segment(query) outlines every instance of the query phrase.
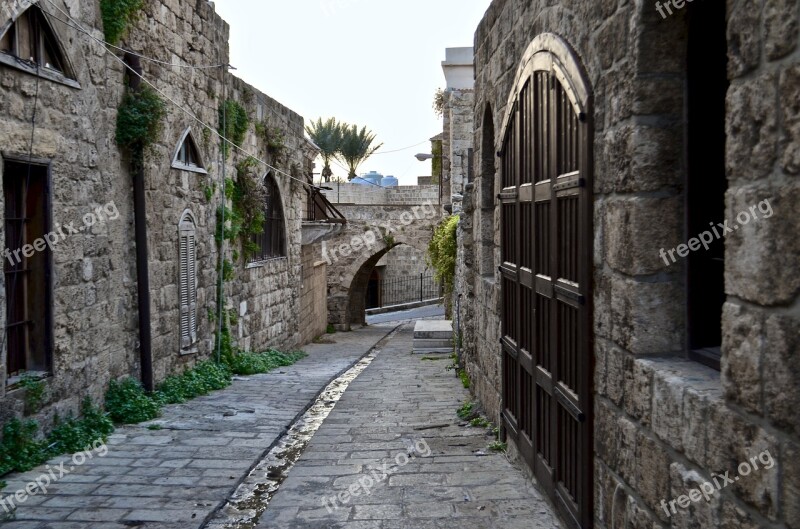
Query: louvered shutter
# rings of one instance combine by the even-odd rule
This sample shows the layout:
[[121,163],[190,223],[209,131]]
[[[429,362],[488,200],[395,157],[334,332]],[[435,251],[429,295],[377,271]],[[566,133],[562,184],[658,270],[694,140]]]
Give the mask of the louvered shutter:
[[180,319],[180,332],[181,348],[185,349],[197,342],[197,288],[196,265],[196,242],[195,225],[189,213],[185,213],[180,225],[179,234],[179,277]]

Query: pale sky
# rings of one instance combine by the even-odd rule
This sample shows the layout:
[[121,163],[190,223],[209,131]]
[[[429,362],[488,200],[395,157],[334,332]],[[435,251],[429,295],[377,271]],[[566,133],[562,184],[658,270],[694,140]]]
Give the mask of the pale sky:
[[[216,0],[216,10],[231,26],[231,64],[237,68],[233,73],[303,116],[307,123],[319,117],[330,117],[367,127],[377,134],[377,142],[384,144],[381,152],[421,144],[400,152],[374,155],[359,168],[359,174],[373,170],[400,178],[400,184],[414,185],[418,176],[431,174],[430,162],[421,163],[413,157],[418,152],[430,153],[429,138],[441,132],[442,126],[432,107],[435,90],[445,85],[441,64],[445,57],[445,48],[472,46],[475,31],[491,0]],[[336,176],[346,176],[346,171],[332,164]],[[315,171],[320,172],[322,168],[319,162]]]

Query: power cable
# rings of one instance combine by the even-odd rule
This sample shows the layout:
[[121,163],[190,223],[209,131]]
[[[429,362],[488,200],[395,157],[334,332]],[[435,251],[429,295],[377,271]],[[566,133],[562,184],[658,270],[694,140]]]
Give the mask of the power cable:
[[[307,187],[314,187],[313,185],[273,166],[242,148],[217,131],[216,129],[203,121],[192,112],[181,105],[153,84],[141,74],[136,71],[122,59],[105,48],[110,55],[124,66],[129,72],[138,77],[145,83],[180,110],[203,127],[234,149],[255,160],[269,169],[290,179],[294,180]],[[57,20],[86,35],[99,44],[106,44],[102,40],[95,37],[85,29],[67,13],[66,13],[50,0],[46,0],[49,3],[76,25],[73,25],[49,13],[48,14]]]

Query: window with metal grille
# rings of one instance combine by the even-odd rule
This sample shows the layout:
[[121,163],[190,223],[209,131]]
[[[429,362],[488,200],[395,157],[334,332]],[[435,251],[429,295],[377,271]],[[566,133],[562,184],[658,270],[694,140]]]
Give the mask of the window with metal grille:
[[262,232],[252,236],[252,242],[256,248],[251,257],[251,262],[259,262],[286,256],[285,231],[285,224],[279,189],[273,176],[270,172],[264,179],[265,194],[264,217],[264,223]]
[[180,315],[180,328],[181,350],[190,349],[197,341],[197,284],[196,261],[196,225],[194,217],[188,209],[182,216],[179,226],[179,275]]
[[26,69],[32,67],[59,74],[70,79],[74,78],[70,71],[66,60],[53,31],[45,15],[40,8],[34,6],[23,13],[12,23],[0,39],[0,58],[11,59],[1,61],[9,65]]
[[26,372],[49,372],[51,368],[52,328],[51,249],[44,244],[44,235],[51,232],[49,178],[48,166],[34,165],[6,160],[3,167],[5,238],[4,266],[6,295],[6,324],[5,345],[7,373],[10,378]]
[[183,134],[173,157],[172,168],[206,174],[200,152],[191,132],[191,128],[188,128]]

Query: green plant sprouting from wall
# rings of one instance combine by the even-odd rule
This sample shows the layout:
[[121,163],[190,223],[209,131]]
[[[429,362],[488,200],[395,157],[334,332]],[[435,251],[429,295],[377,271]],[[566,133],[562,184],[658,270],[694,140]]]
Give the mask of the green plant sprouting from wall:
[[438,88],[435,93],[432,107],[435,113],[438,117],[442,117],[444,112],[445,100],[445,93],[442,88]]
[[[218,129],[219,133],[237,146],[241,146],[243,142],[250,123],[249,117],[245,109],[235,100],[229,99],[220,105],[218,111],[219,124]],[[227,142],[223,142],[222,151],[226,160],[230,150],[230,146]]]
[[20,382],[20,386],[25,389],[25,403],[26,411],[31,414],[37,413],[41,408],[45,400],[45,391],[46,387],[44,382],[38,377],[28,374],[24,374]]
[[443,287],[446,306],[450,312],[451,298],[454,286],[457,250],[457,238],[456,234],[459,220],[458,214],[445,218],[434,230],[433,237],[428,247],[427,260],[434,272],[434,277]]
[[101,0],[100,4],[105,38],[106,41],[111,44],[117,44],[129,25],[135,21],[144,6],[144,0]]
[[148,86],[144,85],[137,90],[128,89],[118,110],[116,129],[116,142],[121,147],[129,149],[136,153],[142,153],[156,141],[160,134],[164,117],[166,113],[166,107],[164,102],[153,89]]
[[275,163],[279,164],[284,162],[284,156],[287,150],[286,141],[286,135],[282,129],[278,127],[271,127],[268,120],[255,123],[256,134],[265,142],[267,152],[269,153]]

